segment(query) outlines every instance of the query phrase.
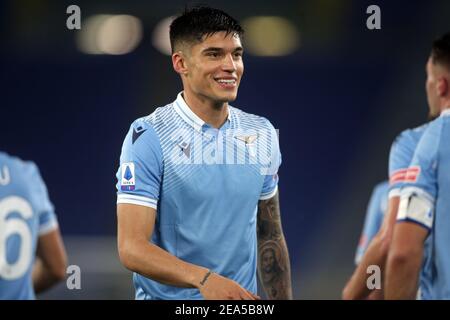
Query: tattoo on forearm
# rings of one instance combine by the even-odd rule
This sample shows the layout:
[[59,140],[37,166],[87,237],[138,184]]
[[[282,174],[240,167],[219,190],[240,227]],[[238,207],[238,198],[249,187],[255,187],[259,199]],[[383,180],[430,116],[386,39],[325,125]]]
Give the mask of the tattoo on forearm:
[[258,268],[261,281],[269,298],[274,299],[291,299],[292,297],[290,269],[290,265],[288,253],[282,230],[279,205],[278,194],[267,200],[260,201],[258,207],[257,231],[258,235]]
[[278,196],[275,196],[270,199],[260,201],[258,205],[258,221],[257,225],[258,231],[258,238],[259,242],[262,240],[277,240],[281,239],[282,235],[280,215]]

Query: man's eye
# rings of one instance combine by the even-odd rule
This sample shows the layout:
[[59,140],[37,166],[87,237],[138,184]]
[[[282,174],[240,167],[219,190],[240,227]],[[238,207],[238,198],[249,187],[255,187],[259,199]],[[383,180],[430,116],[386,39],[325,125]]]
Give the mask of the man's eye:
[[242,55],[242,52],[238,52],[234,53],[234,56],[237,57],[242,57],[243,53]]
[[211,52],[207,54],[207,56],[217,58],[215,57],[219,57],[219,53],[215,52]]

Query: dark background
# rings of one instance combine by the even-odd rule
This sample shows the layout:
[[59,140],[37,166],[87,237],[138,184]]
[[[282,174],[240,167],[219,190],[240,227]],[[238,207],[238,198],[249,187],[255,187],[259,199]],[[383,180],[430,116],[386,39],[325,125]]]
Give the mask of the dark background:
[[[256,15],[282,16],[288,19],[298,30],[300,45],[292,54],[280,57],[260,57],[249,53],[244,56],[245,71],[238,98],[233,105],[249,112],[265,116],[279,129],[283,162],[280,172],[280,192],[284,229],[291,256],[295,298],[339,298],[341,290],[353,269],[353,256],[363,221],[367,202],[374,184],[386,178],[389,148],[396,135],[405,128],[417,126],[426,120],[425,65],[433,38],[450,29],[450,1],[233,1],[202,1],[224,10],[239,20]],[[115,178],[122,142],[131,122],[174,100],[181,88],[181,81],[172,69],[170,58],[155,50],[151,40],[152,30],[161,19],[178,13],[185,6],[183,1],[46,1],[2,1],[0,5],[1,50],[0,57],[0,150],[35,161],[40,168],[56,208],[62,232],[68,247],[71,263],[85,266],[84,290],[75,293],[61,286],[44,298],[130,298],[132,293],[130,276],[117,262],[115,248],[116,218],[115,213]],[[76,44],[77,31],[66,29],[66,7],[71,4],[81,6],[82,22],[92,14],[132,14],[142,20],[143,39],[135,50],[125,55],[89,55],[78,51]],[[381,7],[381,30],[368,30],[366,9],[371,3]],[[121,290],[115,282],[121,283],[126,289]]]

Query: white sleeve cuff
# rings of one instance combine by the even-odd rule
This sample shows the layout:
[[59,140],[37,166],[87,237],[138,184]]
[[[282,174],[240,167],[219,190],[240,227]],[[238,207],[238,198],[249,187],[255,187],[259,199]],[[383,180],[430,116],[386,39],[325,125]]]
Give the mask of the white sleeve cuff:
[[358,251],[357,255],[356,255],[354,260],[355,266],[358,266],[360,263],[362,259],[364,252],[359,253]]
[[124,204],[130,204],[139,205],[152,208],[157,209],[157,200],[155,199],[150,198],[142,196],[133,195],[124,193],[122,193],[117,195],[117,204],[121,203]]
[[53,219],[48,222],[44,224],[39,227],[38,235],[41,236],[45,235],[57,229],[58,227],[58,223],[56,219]]
[[258,199],[261,200],[266,200],[272,198],[277,193],[278,189],[278,185],[276,185],[274,189],[271,191],[270,192],[261,194],[260,198]]
[[390,190],[388,194],[388,199],[390,199],[394,197],[399,197],[401,193],[401,188],[394,188]]

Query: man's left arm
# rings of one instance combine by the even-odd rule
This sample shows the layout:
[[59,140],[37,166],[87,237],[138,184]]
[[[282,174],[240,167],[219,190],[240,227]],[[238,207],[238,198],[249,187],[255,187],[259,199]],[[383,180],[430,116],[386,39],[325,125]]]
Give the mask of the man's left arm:
[[258,205],[257,224],[258,250],[258,271],[261,282],[268,298],[283,300],[292,299],[291,276],[289,255],[282,228],[280,213],[279,197],[278,192],[272,197],[265,200],[260,200]]
[[387,300],[410,299],[415,299],[417,294],[419,275],[423,259],[424,243],[429,231],[422,226],[414,222],[405,221],[397,224],[394,229],[394,233],[392,243],[392,248],[389,254],[387,262],[387,269],[385,283],[385,297]]
[[387,262],[387,270],[385,282],[385,299],[414,299],[419,285],[419,277],[423,259],[425,242],[434,225],[435,203],[438,193],[439,145],[440,147],[442,122],[436,120],[431,123],[422,136],[407,172],[407,184],[402,187],[397,218],[397,223],[394,229],[392,243]]

